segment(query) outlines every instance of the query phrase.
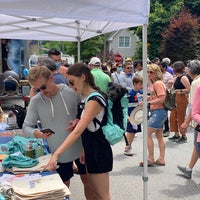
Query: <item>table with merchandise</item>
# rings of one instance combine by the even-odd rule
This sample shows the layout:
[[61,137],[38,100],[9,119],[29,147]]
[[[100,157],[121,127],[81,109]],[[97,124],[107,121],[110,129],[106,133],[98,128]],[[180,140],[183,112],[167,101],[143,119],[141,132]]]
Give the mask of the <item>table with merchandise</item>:
[[55,172],[40,172],[43,166],[47,164],[50,158],[51,154],[48,153],[48,147],[45,141],[46,140],[24,137],[22,131],[23,130],[2,130],[1,123],[0,124],[0,200],[8,199],[12,200],[13,199],[20,200],[49,199],[66,200],[70,193],[69,189],[67,187],[62,181],[59,175]]

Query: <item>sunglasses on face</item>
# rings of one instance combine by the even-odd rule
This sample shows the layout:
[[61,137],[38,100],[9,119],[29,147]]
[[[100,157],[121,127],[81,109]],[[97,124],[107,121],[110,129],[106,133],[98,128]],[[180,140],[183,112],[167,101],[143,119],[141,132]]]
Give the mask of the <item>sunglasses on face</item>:
[[153,74],[155,72],[151,71],[147,71],[148,74]]
[[70,86],[74,86],[74,81],[68,81],[68,82]]
[[43,85],[39,88],[35,89],[36,92],[40,92],[42,90],[46,90],[47,88],[46,84]]
[[127,67],[128,70],[133,68],[131,67]]

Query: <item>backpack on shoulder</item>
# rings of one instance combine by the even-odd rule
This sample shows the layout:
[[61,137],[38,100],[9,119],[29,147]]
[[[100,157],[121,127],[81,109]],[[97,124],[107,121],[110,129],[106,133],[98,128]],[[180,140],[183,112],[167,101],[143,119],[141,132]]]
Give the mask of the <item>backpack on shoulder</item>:
[[165,100],[163,104],[165,108],[166,109],[170,111],[172,111],[175,107],[176,109],[176,94],[174,89],[168,89],[170,90],[166,90],[166,96]]
[[[121,85],[111,83],[110,85],[109,83],[109,88],[107,96],[107,99],[101,94],[98,92],[94,92],[89,95],[85,100],[85,104],[92,97],[97,96],[101,97],[106,103],[107,106],[105,116],[106,114],[106,121],[105,125],[99,124],[102,128],[103,133],[110,144],[113,145],[119,142],[123,137],[125,133],[127,124],[128,108],[128,98],[125,94],[127,93],[127,89],[122,87]],[[100,123],[96,119],[92,120],[96,123]]]

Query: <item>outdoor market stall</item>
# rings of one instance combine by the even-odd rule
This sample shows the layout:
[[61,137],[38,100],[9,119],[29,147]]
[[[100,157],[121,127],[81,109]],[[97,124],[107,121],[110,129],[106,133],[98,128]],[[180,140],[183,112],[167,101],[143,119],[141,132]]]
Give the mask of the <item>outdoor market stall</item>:
[[[130,27],[143,26],[143,45],[144,81],[143,79],[144,87],[144,118],[143,123],[144,127],[143,132],[147,133],[147,98],[145,94],[147,94],[147,73],[145,63],[147,63],[147,28],[150,6],[150,0],[124,0],[120,1],[112,0],[104,0],[100,1],[84,0],[70,1],[60,0],[56,1],[50,0],[36,0],[32,1],[28,0],[0,0],[0,38],[19,39],[24,39],[68,41],[74,41],[78,43],[78,58],[80,61],[80,42],[89,38],[112,31]],[[144,186],[144,199],[147,199],[147,183],[148,179],[147,172],[147,135],[144,134],[144,143],[143,147],[144,151],[144,172],[143,176]]]

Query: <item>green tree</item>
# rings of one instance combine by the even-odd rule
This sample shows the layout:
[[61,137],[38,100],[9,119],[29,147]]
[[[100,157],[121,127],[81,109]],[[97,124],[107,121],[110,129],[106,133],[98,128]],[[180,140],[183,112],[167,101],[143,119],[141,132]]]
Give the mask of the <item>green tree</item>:
[[[149,18],[148,35],[148,53],[151,59],[156,58],[154,57],[159,57],[159,49],[161,44],[162,38],[162,34],[166,29],[169,24],[170,19],[176,16],[180,13],[184,6],[184,0],[177,0],[173,1],[167,0],[152,0],[151,3],[151,10]],[[142,41],[142,29],[143,28],[139,27],[135,30],[134,31]],[[139,45],[138,48],[136,52],[137,56],[133,56],[135,57],[139,56],[141,59],[141,50]]]
[[[81,42],[81,60],[86,61],[90,59],[91,57],[95,56],[103,50],[104,36],[98,36]],[[77,61],[77,42],[70,42],[52,41],[46,41],[48,42],[43,42],[45,48],[47,49],[56,48],[66,54],[75,56],[75,60]]]
[[192,59],[195,59],[197,56],[198,34],[198,30],[199,26],[198,19],[197,17],[191,14],[189,10],[183,10],[178,17],[173,18],[170,22],[168,28],[165,33],[162,34],[163,38],[162,45],[160,49],[161,55],[170,57],[173,62],[178,60],[185,61]]

